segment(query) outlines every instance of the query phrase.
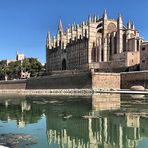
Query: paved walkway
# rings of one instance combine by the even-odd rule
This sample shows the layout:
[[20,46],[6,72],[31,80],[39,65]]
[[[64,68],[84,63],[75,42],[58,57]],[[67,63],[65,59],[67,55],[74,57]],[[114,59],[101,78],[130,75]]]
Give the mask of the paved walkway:
[[14,94],[31,95],[59,95],[76,96],[89,96],[93,94],[106,93],[110,93],[131,94],[148,94],[148,90],[142,91],[138,91],[122,90],[106,90],[98,89],[100,90],[84,89],[45,89],[31,90],[27,90],[12,89],[8,90],[0,90],[0,94]]

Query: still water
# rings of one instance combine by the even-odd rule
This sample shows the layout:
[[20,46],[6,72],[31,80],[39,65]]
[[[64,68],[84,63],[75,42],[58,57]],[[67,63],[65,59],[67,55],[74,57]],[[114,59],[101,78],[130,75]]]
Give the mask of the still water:
[[136,95],[106,94],[102,94],[94,95],[90,97],[62,97],[28,96],[13,96],[0,95],[0,145],[4,145],[8,147],[15,148],[84,148],[148,148],[148,96],[144,95]]

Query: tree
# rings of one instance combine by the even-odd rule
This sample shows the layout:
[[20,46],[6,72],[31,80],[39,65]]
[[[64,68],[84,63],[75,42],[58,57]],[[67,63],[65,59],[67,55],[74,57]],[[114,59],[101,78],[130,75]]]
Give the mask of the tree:
[[17,78],[15,79],[19,78],[21,71],[22,68],[21,63],[20,61],[15,61],[17,62],[11,62],[9,65],[9,75],[10,79],[12,79]]
[[31,73],[31,77],[38,76],[40,71],[41,71],[42,67],[42,64],[35,58],[26,58],[22,61],[18,61],[12,62],[8,64],[7,65],[7,61],[0,61],[0,80],[4,80],[8,77],[10,79],[16,79],[20,78],[22,70],[23,72],[27,72]]
[[38,75],[42,68],[42,64],[35,58],[25,58],[22,64],[22,68],[24,72],[30,72],[32,77],[34,76],[38,76]]
[[4,60],[2,61],[0,61],[0,79],[4,80],[8,78],[7,77],[9,74],[10,73],[9,68],[6,61]]

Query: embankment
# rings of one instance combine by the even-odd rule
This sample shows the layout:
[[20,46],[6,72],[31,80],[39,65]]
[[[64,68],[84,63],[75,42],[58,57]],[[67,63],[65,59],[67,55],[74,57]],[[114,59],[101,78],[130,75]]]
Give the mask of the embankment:
[[91,73],[89,72],[64,72],[66,73],[61,73],[55,74],[48,76],[33,78],[31,78],[27,80],[26,89],[88,89],[92,88]]
[[10,81],[0,81],[0,90],[6,90],[9,89],[7,90],[12,89],[26,89],[27,80],[12,80]]
[[73,90],[78,89],[76,90],[82,89],[87,90],[101,91],[103,90],[108,91],[126,89],[130,89],[132,85],[133,86],[138,85],[144,86],[147,90],[148,88],[148,71],[135,72],[117,73],[102,73],[86,71],[67,71],[65,72],[59,72],[52,74],[48,76],[33,78],[32,78],[25,80],[2,81],[0,81],[0,90],[41,90],[39,91],[48,90],[59,90]]
[[[120,74],[108,73],[99,73],[87,71],[66,71],[65,73],[61,72],[62,73],[58,72],[48,76],[32,78],[26,80],[4,81],[0,82],[0,90],[8,90],[12,89],[19,90],[42,90],[47,89],[45,90],[51,89],[49,90],[58,89],[84,89],[99,90],[97,89],[107,90],[114,89],[119,90],[120,88]],[[114,82],[114,83],[111,82],[115,81]]]
[[131,72],[121,73],[121,89],[129,89],[133,86],[142,86],[146,89],[148,89],[148,71],[140,71],[136,72]]
[[10,89],[12,90],[0,90],[0,94],[10,94],[15,95],[13,94],[22,95],[30,95],[45,96],[43,95],[49,96],[47,95],[54,96],[76,96],[74,95],[79,96],[91,96],[93,93],[92,89],[40,89],[34,90],[30,89],[32,90],[16,89],[18,90],[14,89]]

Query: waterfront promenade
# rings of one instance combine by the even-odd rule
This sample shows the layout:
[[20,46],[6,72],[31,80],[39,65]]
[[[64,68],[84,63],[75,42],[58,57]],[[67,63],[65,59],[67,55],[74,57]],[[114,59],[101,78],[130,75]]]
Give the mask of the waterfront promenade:
[[148,90],[142,91],[136,91],[126,90],[128,89],[124,90],[106,90],[100,89],[96,90],[88,89],[48,89],[32,90],[22,90],[12,89],[10,90],[0,90],[0,94],[11,94],[28,95],[36,95],[41,96],[45,95],[46,97],[46,95],[61,96],[90,96],[94,94],[107,93],[126,94],[148,94]]

